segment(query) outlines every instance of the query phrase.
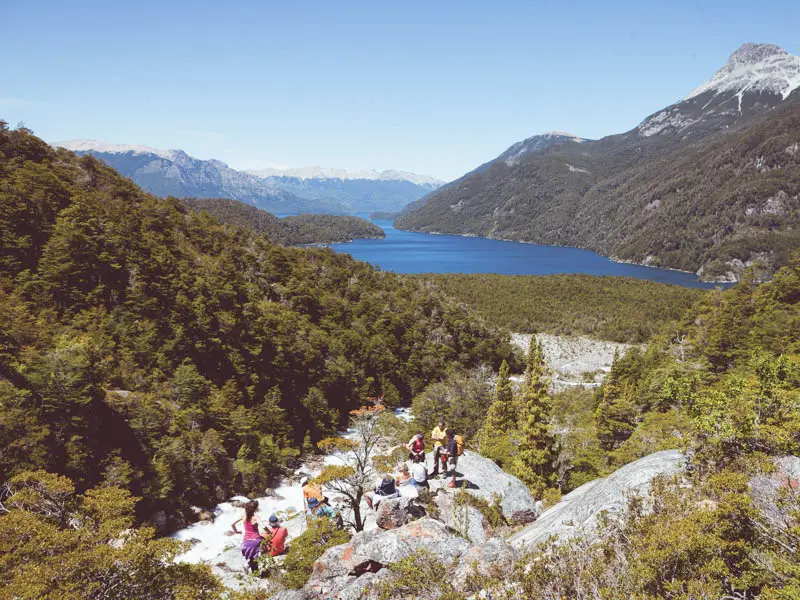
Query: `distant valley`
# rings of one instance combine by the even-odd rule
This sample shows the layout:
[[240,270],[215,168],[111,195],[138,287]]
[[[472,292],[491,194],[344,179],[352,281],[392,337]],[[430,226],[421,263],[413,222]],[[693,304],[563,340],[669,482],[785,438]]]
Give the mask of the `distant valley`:
[[336,214],[368,213],[374,211],[397,211],[434,190],[444,183],[431,177],[400,171],[352,171],[314,167],[299,169],[248,171],[239,171],[218,160],[203,160],[192,157],[182,150],[163,150],[144,146],[107,144],[97,140],[72,140],[53,144],[73,151],[80,155],[91,154],[131,179],[145,190],[162,197],[173,196],[180,198],[231,198],[277,214],[321,213]]
[[735,281],[748,266],[759,264],[764,278],[787,261],[800,242],[800,59],[771,44],[744,44],[713,77],[682,100],[648,117],[631,131],[597,140],[585,140],[566,134],[537,135],[512,146],[505,153],[409,206],[396,220],[395,226],[413,231],[463,234],[591,249],[620,260],[695,272],[706,280]]

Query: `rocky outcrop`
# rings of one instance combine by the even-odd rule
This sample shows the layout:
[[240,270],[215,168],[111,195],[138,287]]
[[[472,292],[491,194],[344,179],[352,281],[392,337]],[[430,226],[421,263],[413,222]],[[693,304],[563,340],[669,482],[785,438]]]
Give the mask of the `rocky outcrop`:
[[[475,496],[493,502],[496,497],[500,499],[500,507],[505,518],[510,521],[515,513],[532,510],[534,514],[538,514],[537,504],[527,487],[522,481],[504,471],[492,461],[474,452],[467,450],[459,459],[457,469],[458,487]],[[432,480],[430,484],[432,490],[442,489],[444,485],[443,480]],[[427,464],[432,466],[433,462],[432,454],[428,454]]]
[[414,499],[405,497],[382,500],[376,513],[376,523],[379,528],[386,530],[399,528],[411,521],[425,516],[425,510]]
[[625,509],[629,498],[633,495],[645,496],[655,476],[670,476],[682,471],[686,460],[684,455],[678,450],[667,450],[652,454],[620,468],[605,479],[599,479],[585,484],[563,497],[561,501],[541,515],[538,520],[510,538],[510,542],[517,547],[531,546],[544,541],[553,536],[563,539],[567,539],[579,535],[590,537],[596,536],[599,515],[602,513],[611,515],[618,514]]
[[466,586],[468,578],[474,573],[480,576],[496,576],[509,571],[518,557],[516,549],[500,538],[490,538],[484,543],[473,546],[462,556],[454,573],[452,583],[456,589],[463,590]]
[[382,578],[388,576],[388,572],[381,574],[385,566],[397,562],[420,550],[426,550],[437,560],[448,562],[458,558],[467,551],[469,544],[466,540],[454,534],[442,523],[430,518],[423,518],[396,529],[386,530],[378,529],[356,533],[348,543],[328,549],[314,564],[312,574],[305,588],[305,592],[315,598],[359,598],[368,587],[375,585],[377,577]]
[[477,508],[456,500],[457,495],[441,492],[436,496],[434,501],[438,510],[438,518],[455,533],[474,544],[480,544],[486,541],[488,535],[489,525],[485,517]]

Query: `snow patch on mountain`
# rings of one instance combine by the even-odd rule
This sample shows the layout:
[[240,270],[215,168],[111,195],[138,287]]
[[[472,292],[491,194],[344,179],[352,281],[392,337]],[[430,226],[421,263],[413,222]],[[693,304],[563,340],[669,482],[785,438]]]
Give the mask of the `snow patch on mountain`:
[[684,100],[688,100],[712,90],[717,94],[731,92],[741,96],[745,92],[766,92],[781,96],[785,100],[794,89],[800,88],[800,56],[793,55],[776,45],[746,43],[733,53],[726,64],[708,81],[691,92]]
[[673,129],[676,131],[681,131],[691,126],[697,122],[697,119],[688,118],[676,107],[671,108],[660,112],[643,122],[639,127],[639,132],[642,136],[647,137],[657,134],[667,129]]
[[118,144],[111,144],[99,140],[89,139],[78,139],[59,142],[54,142],[51,146],[60,147],[75,152],[91,152],[121,154],[130,153],[140,155],[155,155],[168,160],[174,160],[178,153],[182,153],[182,151],[176,150],[164,150],[142,145]]
[[438,187],[445,182],[432,177],[404,171],[392,170],[379,171],[375,170],[355,170],[327,168],[316,165],[305,167],[280,169],[274,168],[245,171],[260,178],[277,177],[285,177],[305,180],[314,179],[361,180],[386,181],[407,181],[418,185]]

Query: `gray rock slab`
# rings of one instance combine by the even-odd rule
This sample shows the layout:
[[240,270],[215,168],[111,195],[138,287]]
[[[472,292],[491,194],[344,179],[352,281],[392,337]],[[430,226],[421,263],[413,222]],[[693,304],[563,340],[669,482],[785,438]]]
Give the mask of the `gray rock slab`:
[[633,495],[645,496],[648,492],[653,479],[659,475],[670,476],[683,470],[686,462],[685,456],[678,450],[668,450],[655,453],[624,466],[605,478],[589,482],[563,497],[561,501],[546,511],[533,523],[511,537],[509,542],[518,547],[531,546],[544,541],[553,536],[564,539],[581,535],[591,537],[596,534],[599,516],[604,513],[612,515],[622,512],[627,506],[629,498]]
[[[459,459],[457,469],[457,477],[458,489],[462,489],[473,495],[492,502],[495,496],[500,497],[500,506],[506,519],[511,520],[514,513],[521,511],[537,511],[536,502],[525,484],[520,480],[504,471],[492,461],[470,450],[465,450],[464,454]],[[433,479],[429,481],[430,486],[433,491],[442,490],[454,491],[446,487],[446,480]],[[433,456],[430,452],[425,459],[430,470],[433,464]]]

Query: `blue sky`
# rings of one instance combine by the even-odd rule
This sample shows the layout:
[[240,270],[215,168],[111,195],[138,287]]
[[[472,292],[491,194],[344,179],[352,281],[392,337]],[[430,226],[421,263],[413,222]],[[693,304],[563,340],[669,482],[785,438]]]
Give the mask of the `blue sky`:
[[24,123],[47,141],[81,138],[182,149],[201,158],[218,158],[237,168],[254,168],[268,164],[409,170],[451,180],[500,153],[514,142],[537,133],[559,130],[596,138],[630,129],[649,114],[687,94],[714,73],[737,47],[747,41],[776,43],[800,55],[800,1],[752,1],[520,2],[516,1],[292,2],[54,2],[0,0],[0,119]]

